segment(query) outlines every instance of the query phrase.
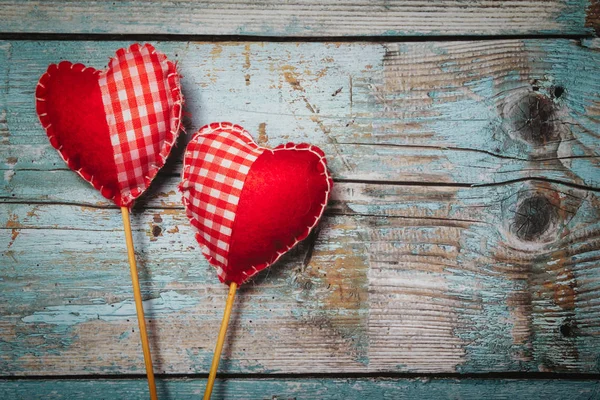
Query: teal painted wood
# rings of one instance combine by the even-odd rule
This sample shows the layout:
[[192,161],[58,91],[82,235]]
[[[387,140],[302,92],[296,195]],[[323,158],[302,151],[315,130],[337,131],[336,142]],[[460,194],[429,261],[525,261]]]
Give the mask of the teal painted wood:
[[[600,201],[597,193],[544,182],[522,182],[509,185],[473,188],[339,183],[314,245],[305,241],[277,265],[240,290],[221,369],[227,372],[459,372],[548,371],[597,372],[600,346],[598,310],[600,279],[597,266]],[[0,236],[0,280],[0,370],[3,375],[34,375],[116,373],[141,373],[142,367],[118,209],[80,206],[93,191],[72,192],[71,204],[5,203],[0,209],[4,234]],[[174,191],[178,178],[158,179],[149,198],[133,216],[134,234],[156,368],[161,373],[205,373],[208,369],[226,290],[200,253]],[[532,206],[549,217],[547,225],[533,218],[522,220]]]
[[248,0],[203,2],[179,1],[167,5],[159,1],[124,1],[115,3],[90,1],[26,1],[10,0],[0,2],[3,12],[0,18],[0,32],[80,33],[230,35],[293,36],[297,37],[324,36],[487,35],[512,34],[591,34],[596,23],[593,4],[586,0],[521,1],[509,3],[482,1],[471,1],[466,5],[447,0],[432,3],[425,1],[381,1],[359,0],[342,2],[333,0],[286,2],[271,0],[257,2]]
[[[248,127],[260,143],[273,146],[284,141],[313,142],[326,150],[338,186],[319,235],[284,258],[280,264],[241,291],[221,369],[228,372],[472,372],[541,371],[599,372],[598,260],[598,170],[599,58],[596,39],[582,43],[563,40],[521,40],[426,43],[156,43],[157,47],[180,63],[187,103],[189,133],[211,120],[232,120]],[[0,213],[0,375],[142,373],[119,212],[68,169],[50,147],[33,111],[33,90],[48,63],[70,58],[100,68],[121,42],[0,42],[0,168],[3,173]],[[183,214],[176,189],[184,140],[133,216],[134,232],[157,372],[166,373],[205,373],[208,368],[226,291],[199,252]],[[456,184],[484,184],[488,187],[461,187]]]
[[[400,399],[410,400],[425,399],[437,400],[448,399],[479,399],[502,400],[510,399],[545,400],[561,399],[584,400],[594,399],[600,397],[600,381],[566,380],[518,380],[466,379],[462,380],[442,379],[229,379],[222,381],[217,379],[213,393],[213,399],[259,399],[263,400],[294,399],[298,400],[329,399],[393,400]],[[144,380],[121,379],[117,380],[96,379],[92,380],[49,380],[36,381],[0,381],[0,394],[4,399],[25,400],[42,398],[47,399],[91,400],[102,399],[147,399],[147,386]],[[157,384],[159,399],[196,399],[201,395],[206,381],[202,379],[159,380]]]
[[[564,40],[512,40],[479,42],[371,43],[223,43],[162,42],[155,45],[179,63],[189,118],[185,125],[190,133],[212,120],[230,120],[242,124],[252,132],[260,143],[273,146],[286,141],[308,141],[322,147],[329,156],[331,169],[336,179],[394,182],[425,182],[473,184],[494,184],[526,178],[542,178],[598,188],[598,141],[600,106],[600,53],[594,49],[595,39],[584,43]],[[0,50],[6,61],[0,68],[6,82],[0,110],[6,121],[0,148],[0,167],[5,176],[0,196],[32,201],[48,200],[63,201],[35,183],[30,176],[45,174],[41,180],[67,180],[59,171],[66,170],[63,162],[49,144],[35,114],[33,96],[36,81],[50,63],[69,58],[101,69],[115,49],[126,44],[119,42],[16,42],[2,42]],[[181,164],[173,162],[169,173],[178,173]],[[180,159],[181,151],[172,158]]]

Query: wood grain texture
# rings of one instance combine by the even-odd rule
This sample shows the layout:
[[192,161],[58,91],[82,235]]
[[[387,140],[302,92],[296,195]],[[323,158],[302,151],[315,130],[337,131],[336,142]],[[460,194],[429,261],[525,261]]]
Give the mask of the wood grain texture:
[[[352,43],[156,43],[157,47],[177,61],[181,71],[188,118],[186,125],[188,132],[193,132],[207,122],[232,119],[254,133],[261,144],[273,146],[285,141],[310,142],[323,148],[330,157],[330,165],[336,179],[394,182],[419,182],[475,185],[500,183],[529,178],[541,178],[594,188],[599,188],[597,135],[600,130],[600,53],[594,48],[598,39],[584,41],[545,40],[384,44]],[[65,169],[64,164],[47,140],[34,112],[33,93],[36,81],[50,63],[66,59],[102,68],[115,49],[127,43],[97,42],[2,42],[0,52],[6,62],[0,71],[6,81],[0,111],[4,118],[0,152],[0,169],[13,178],[3,180],[3,192],[36,202],[42,195],[57,201],[63,201],[38,185],[28,187],[29,177],[43,171],[53,172],[47,179],[67,179],[57,171]],[[179,164],[173,163],[170,173],[178,173]],[[185,138],[180,141],[180,148],[185,146]]]
[[600,0],[592,0],[589,5],[586,11],[586,26],[591,28],[595,30],[596,37],[600,35]]
[[314,1],[236,0],[206,2],[186,1],[163,2],[159,1],[134,1],[102,2],[89,0],[79,1],[34,1],[2,0],[0,6],[3,11],[0,21],[0,32],[156,34],[289,36],[299,37],[350,36],[481,35],[516,34],[591,34],[597,24],[593,5],[587,0],[520,0],[508,2],[481,0],[466,3],[448,0],[432,2],[421,0],[376,1],[366,0],[345,1],[327,0]]
[[[600,397],[600,385],[599,381],[525,380],[495,380],[473,379],[460,380],[442,379],[252,379],[227,379],[216,383],[213,399],[277,400],[282,399],[310,400],[314,399],[331,400],[343,398],[358,398],[366,400],[385,400],[398,399],[415,400],[424,398],[433,400],[450,399],[478,400],[483,398],[493,400],[518,399],[543,400],[588,400]],[[36,381],[0,381],[0,393],[5,399],[26,400],[37,398],[79,400],[124,399],[147,399],[143,381],[130,379],[108,380],[49,380]],[[198,398],[206,381],[201,379],[173,379],[171,380],[158,380],[159,398],[177,400]]]
[[[598,143],[600,105],[598,40],[581,42],[562,40],[517,40],[429,43],[156,43],[157,48],[179,61],[189,116],[185,124],[190,133],[211,120],[234,120],[252,131],[259,142],[270,146],[287,141],[316,143],[326,151],[337,185],[321,229],[248,286],[241,287],[221,370],[240,373],[433,372],[485,372],[534,371],[598,372],[600,363],[599,275],[596,261],[600,258]],[[4,176],[0,190],[0,375],[140,374],[142,368],[119,212],[67,168],[49,144],[35,116],[33,98],[35,84],[50,62],[68,59],[101,68],[121,42],[0,42],[0,168]],[[132,219],[156,371],[162,373],[205,373],[209,365],[226,292],[198,249],[176,193],[184,137],[168,165],[138,205]]]
[[[547,184],[526,182],[489,188],[471,188],[338,184],[327,216],[317,237],[304,243],[252,284],[241,287],[221,368],[229,372],[364,372],[387,371],[432,372],[542,371],[596,372],[598,367],[599,326],[597,297],[600,283],[595,265],[598,258],[598,199],[595,193]],[[0,369],[5,374],[140,373],[142,359],[139,353],[118,210],[80,206],[81,200],[73,198],[73,204],[4,204],[0,220],[6,221],[0,244],[2,250],[2,303]],[[142,212],[133,215],[133,228],[148,319],[156,371],[170,373],[207,372],[227,288],[218,282],[213,271],[200,254],[182,209],[167,205],[178,201],[173,193],[176,178],[158,184],[161,193],[152,193]],[[540,197],[548,201],[549,223],[543,224],[533,213],[528,223],[519,219],[527,202]],[[537,235],[535,239],[524,239],[523,230]]]

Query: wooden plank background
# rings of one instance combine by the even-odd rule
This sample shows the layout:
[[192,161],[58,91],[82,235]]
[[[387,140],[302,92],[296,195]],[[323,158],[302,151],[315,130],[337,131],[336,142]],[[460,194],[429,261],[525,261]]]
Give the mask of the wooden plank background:
[[[552,398],[579,400],[588,400],[600,397],[600,384],[582,380],[576,380],[568,382],[553,380],[507,380],[466,379],[460,380],[442,379],[293,379],[237,379],[217,380],[212,397],[220,399],[294,399],[298,398],[315,399],[331,398],[394,399],[420,400],[424,398],[434,400],[449,399],[475,399],[503,400],[514,398],[541,400]],[[15,400],[30,399],[32,393],[47,393],[45,399],[94,400],[119,398],[136,399],[147,399],[147,386],[145,381],[128,379],[114,380],[96,379],[98,380],[64,380],[8,381],[0,383],[0,387],[6,387],[4,394]],[[205,381],[198,379],[158,380],[158,398],[197,398],[201,396]]]
[[[336,185],[320,229],[273,267],[240,290],[220,370],[233,376],[216,387],[217,398],[565,398],[599,397],[600,349],[600,272],[600,169],[600,40],[589,36],[598,26],[598,1],[513,2],[509,7],[493,1],[420,3],[416,2],[291,3],[234,1],[205,4],[186,2],[144,2],[144,13],[139,13],[142,2],[0,2],[0,94],[0,298],[0,398],[28,398],[33,393],[49,398],[146,396],[144,379],[99,379],[94,377],[139,376],[143,368],[119,210],[73,173],[50,146],[35,114],[33,96],[37,80],[50,63],[68,59],[103,69],[116,49],[137,40],[175,34],[151,42],[179,64],[186,103],[185,130],[167,165],[133,210],[132,221],[156,372],[160,374],[161,398],[190,398],[202,391],[209,364],[227,290],[201,255],[183,211],[177,190],[183,150],[190,135],[207,122],[226,120],[244,125],[261,145],[273,146],[290,141],[315,143],[326,152]],[[405,42],[400,35],[469,35],[469,40],[426,39]],[[477,35],[543,35],[539,37],[474,40]],[[300,36],[355,37],[344,41],[301,41]],[[566,373],[561,379],[525,379],[531,374]],[[360,42],[355,36],[388,36],[393,40]],[[471,380],[461,375],[487,373],[499,379]],[[100,33],[142,35],[117,41]],[[61,40],[32,37],[30,33],[57,33]],[[217,36],[194,42],[194,35],[242,35],[237,38]],[[243,39],[243,35],[274,36],[274,40]],[[523,380],[504,379],[517,372]],[[427,379],[407,379],[407,373]],[[191,379],[167,379],[174,374]]]
[[107,2],[91,0],[66,1],[62,0],[30,1],[1,0],[0,32],[17,33],[157,34],[214,35],[252,35],[277,37],[352,36],[474,35],[523,34],[586,35],[598,29],[599,4],[597,0],[516,0],[508,2],[493,0],[477,0],[466,3],[452,0],[429,1],[425,0],[322,0],[318,1],[238,0],[203,2],[185,0],[167,2],[157,1],[129,1]]
[[[157,47],[179,61],[190,118],[186,122],[189,133],[211,120],[233,119],[251,129],[259,142],[272,146],[285,141],[309,141],[326,149],[337,184],[331,207],[318,235],[241,292],[223,368],[231,372],[357,372],[362,371],[459,372],[545,371],[596,372],[600,361],[596,296],[600,287],[594,268],[598,255],[598,130],[600,54],[576,41],[506,40],[494,42],[438,42],[412,44],[260,43],[156,43]],[[53,60],[72,59],[101,68],[111,50],[125,43],[81,42],[5,42],[2,47],[9,67],[5,100],[7,128],[0,154],[4,160],[3,255],[2,370],[11,375],[139,372],[141,363],[127,277],[119,211],[64,166],[36,120],[32,98],[36,80]],[[134,224],[157,370],[166,373],[207,372],[225,290],[200,254],[184,215],[177,192],[181,147],[134,215]]]

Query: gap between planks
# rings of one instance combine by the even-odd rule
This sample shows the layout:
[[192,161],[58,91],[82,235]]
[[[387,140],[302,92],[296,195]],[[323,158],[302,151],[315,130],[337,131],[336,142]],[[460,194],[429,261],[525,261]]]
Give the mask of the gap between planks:
[[0,32],[0,40],[29,41],[147,41],[174,42],[235,42],[310,43],[332,42],[349,43],[390,43],[435,42],[517,40],[562,39],[575,40],[592,39],[596,36],[592,34],[536,34],[468,35],[393,36],[318,36],[314,37],[292,36],[285,37],[281,36],[268,36],[254,35],[250,36],[236,35],[192,35],[170,34],[74,34],[52,33],[22,33]]
[[[347,183],[354,184],[365,184],[385,186],[427,187],[454,188],[480,188],[505,186],[517,183],[530,182],[551,183],[577,189],[589,191],[595,193],[600,193],[600,188],[596,188],[588,186],[564,181],[556,179],[537,177],[525,177],[505,181],[480,184],[470,183],[427,182],[423,182],[419,183],[411,181],[385,181],[350,179],[334,179],[334,183],[341,184]],[[97,209],[118,209],[118,207],[108,204],[93,204],[50,201],[38,201],[26,199],[20,199],[16,197],[0,196],[0,203],[11,204],[46,205],[82,206]],[[146,207],[134,206],[134,209],[157,210],[183,209],[183,206],[171,206],[157,207],[159,206]],[[179,177],[179,174],[174,174],[169,177]],[[339,216],[345,214],[335,214]]]
[[[417,378],[436,380],[436,379],[487,380],[522,379],[526,376],[528,380],[548,381],[565,380],[600,380],[600,373],[564,373],[542,372],[504,372],[482,373],[424,373],[380,372],[371,372],[367,373],[219,373],[219,379],[223,380],[230,379],[250,380],[257,379],[369,379],[377,378],[388,379],[419,379]],[[146,379],[146,375],[136,374],[99,374],[89,375],[38,375],[16,376],[0,376],[0,380],[11,381],[78,380],[119,380]],[[181,379],[206,379],[207,374],[174,374],[156,373],[155,377],[162,380]]]

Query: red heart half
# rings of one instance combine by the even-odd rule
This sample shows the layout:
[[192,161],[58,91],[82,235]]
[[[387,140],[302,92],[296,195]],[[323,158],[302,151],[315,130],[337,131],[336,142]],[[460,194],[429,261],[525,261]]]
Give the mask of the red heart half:
[[180,186],[187,215],[196,231],[196,238],[209,262],[216,267],[219,278],[224,283],[234,282],[240,285],[260,271],[268,267],[300,241],[307,237],[322,215],[327,204],[333,183],[328,171],[324,153],[316,146],[289,143],[272,149],[257,146],[249,133],[239,126],[225,122],[209,124],[200,129],[189,143],[185,154],[182,181]]
[[68,166],[119,206],[130,206],[135,199],[143,193],[164,163],[179,133],[183,100],[176,66],[149,44],[142,45],[134,44],[130,48],[118,50],[104,71],[65,61],[48,67],[47,71],[40,79],[36,89],[36,111],[53,147],[57,149]]

